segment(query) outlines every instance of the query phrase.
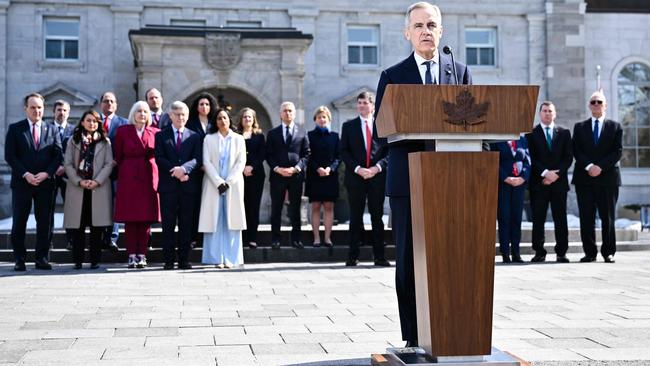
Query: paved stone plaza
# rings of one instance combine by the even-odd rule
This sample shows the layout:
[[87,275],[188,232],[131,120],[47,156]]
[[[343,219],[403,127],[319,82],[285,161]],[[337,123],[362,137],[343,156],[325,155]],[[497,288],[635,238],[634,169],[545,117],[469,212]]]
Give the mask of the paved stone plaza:
[[[369,354],[384,352],[386,347],[401,345],[393,278],[395,268],[375,268],[367,264],[351,269],[339,264],[276,264],[248,265],[243,269],[226,271],[205,267],[183,272],[154,269],[128,270],[121,265],[106,265],[99,271],[73,270],[70,265],[56,266],[52,272],[34,271],[30,265],[27,273],[17,274],[11,270],[12,263],[0,263],[0,365],[237,365],[369,365]],[[574,263],[509,266],[496,265],[493,344],[537,365],[650,365],[650,252],[623,252],[618,254],[616,264],[593,263],[578,264],[579,254],[569,255]]]

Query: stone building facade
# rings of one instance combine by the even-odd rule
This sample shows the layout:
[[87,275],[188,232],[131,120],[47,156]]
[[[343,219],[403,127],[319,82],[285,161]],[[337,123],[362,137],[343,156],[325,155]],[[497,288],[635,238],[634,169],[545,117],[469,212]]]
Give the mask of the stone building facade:
[[[0,0],[0,148],[9,124],[23,118],[22,97],[34,90],[45,94],[48,117],[54,100],[62,97],[72,103],[73,117],[94,106],[103,91],[113,90],[118,97],[118,114],[126,115],[133,102],[142,98],[146,88],[156,87],[162,91],[166,106],[174,100],[190,100],[205,89],[228,100],[236,110],[249,105],[257,110],[265,130],[279,123],[278,106],[283,99],[296,102],[300,122],[311,128],[312,110],[323,104],[333,110],[333,129],[338,131],[341,123],[355,114],[355,96],[362,90],[375,90],[381,70],[404,58],[411,50],[403,35],[404,11],[411,1],[382,2],[362,0],[353,4],[340,0],[307,2],[301,1],[146,1],[100,0],[78,1],[42,0]],[[648,111],[650,72],[643,74],[650,65],[650,32],[646,26],[650,6],[636,5],[634,1],[572,0],[505,0],[498,2],[478,2],[466,0],[443,0],[435,2],[443,11],[443,43],[453,46],[457,59],[468,61],[476,84],[540,84],[540,100],[555,100],[560,125],[570,127],[587,116],[586,100],[597,87],[598,78],[609,101],[608,117],[629,121],[626,130],[627,155],[623,162],[623,182],[620,204],[650,203],[650,118]],[[10,208],[7,168],[3,148],[0,152],[1,214]],[[620,76],[630,70],[638,70],[639,80]]]

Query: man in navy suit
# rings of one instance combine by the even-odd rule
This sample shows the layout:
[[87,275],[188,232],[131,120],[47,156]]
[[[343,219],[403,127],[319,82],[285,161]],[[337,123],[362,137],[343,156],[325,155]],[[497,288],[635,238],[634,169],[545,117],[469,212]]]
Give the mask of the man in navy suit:
[[303,128],[295,123],[295,105],[291,102],[282,102],[280,109],[280,116],[282,123],[267,133],[266,160],[271,172],[269,180],[270,184],[272,208],[271,218],[272,232],[272,239],[271,248],[280,249],[281,229],[281,213],[285,195],[288,190],[289,205],[288,212],[292,224],[291,239],[291,245],[301,250],[304,246],[300,238],[301,231],[300,208],[306,165],[310,154],[309,141]]
[[[116,134],[119,127],[128,124],[128,120],[117,115],[116,112],[118,106],[116,96],[112,91],[108,91],[103,94],[102,95],[100,100],[101,114],[103,128],[113,145]],[[114,223],[112,228],[109,226],[105,235],[105,247],[108,247],[116,253],[118,249],[117,242],[119,235],[119,223]],[[115,166],[111,175],[111,179],[113,190],[113,195],[114,197],[117,187],[117,177],[118,171],[117,166]]]
[[[55,101],[54,106],[54,118],[52,126],[59,135],[62,146],[62,152],[64,156],[68,140],[72,135],[75,127],[67,122],[70,112],[70,104],[64,100],[60,99]],[[55,213],[56,198],[59,191],[63,200],[65,201],[66,186],[67,178],[65,174],[65,170],[63,165],[60,165],[55,172],[55,184],[52,205],[52,212]],[[68,250],[72,250],[71,238],[66,232],[67,246]],[[52,231],[54,227],[54,213],[52,216],[51,229]]]
[[372,237],[374,261],[376,266],[390,266],[384,255],[384,224],[382,220],[385,195],[386,167],[386,150],[381,148],[380,139],[374,132],[374,94],[369,92],[363,92],[357,96],[357,109],[359,116],[344,123],[341,130],[340,155],[345,164],[345,182],[348,194],[348,199],[350,210],[350,223],[349,228],[350,242],[349,255],[345,266],[354,266],[358,265],[359,245],[362,240],[363,222],[363,215],[367,200],[372,226]]
[[616,250],[615,221],[615,212],[621,180],[619,164],[622,154],[622,129],[620,123],[606,118],[605,114],[607,106],[606,99],[603,93],[599,91],[592,94],[589,100],[590,118],[574,125],[573,140],[573,152],[576,161],[572,181],[575,186],[579,210],[581,239],[585,256],[579,261],[584,262],[591,262],[596,261],[597,249],[595,238],[595,217],[597,209],[601,221],[602,233],[602,240],[601,253],[606,263],[615,263],[614,257]]
[[165,260],[164,269],[169,270],[174,268],[175,228],[178,221],[178,269],[191,269],[192,267],[189,261],[189,253],[192,236],[193,216],[195,200],[194,195],[199,194],[201,188],[197,176],[202,163],[202,141],[199,135],[185,127],[189,113],[189,109],[185,103],[178,101],[171,104],[171,126],[156,134],[155,141],[155,159],[160,173],[158,187],[162,223],[163,241],[163,248]]
[[544,101],[540,107],[539,114],[541,122],[534,128],[532,132],[526,135],[531,159],[531,176],[529,182],[529,187],[531,200],[533,228],[532,233],[532,243],[535,254],[530,262],[544,262],[546,257],[544,229],[549,203],[551,208],[555,232],[555,244],[556,261],[562,263],[568,263],[569,259],[565,256],[568,248],[567,205],[567,193],[569,189],[567,173],[573,161],[570,131],[555,124],[556,112],[554,104],[549,101]]
[[44,98],[39,94],[33,93],[24,97],[24,106],[27,118],[23,120],[10,125],[5,140],[5,158],[12,171],[11,183],[12,195],[12,213],[13,219],[11,235],[15,263],[14,271],[25,271],[26,250],[24,241],[27,221],[30,213],[33,200],[34,206],[34,214],[37,225],[37,232],[35,252],[35,268],[39,269],[50,270],[49,255],[51,227],[52,203],[54,191],[54,178],[57,168],[61,165],[62,159],[61,143],[57,132],[52,126],[42,120],[44,109]]
[[[409,57],[382,72],[377,89],[376,111],[379,112],[383,95],[388,84],[456,84],[471,84],[471,76],[465,64],[456,62],[456,76],[453,75],[451,58],[440,52],[438,47],[442,33],[441,14],[439,8],[426,2],[419,2],[410,6],[406,14],[404,35],[411,43],[414,51]],[[392,228],[396,249],[396,286],[402,334],[403,339],[407,341],[407,346],[417,346],[417,327],[413,259],[413,251],[409,187],[408,153],[425,150],[424,142],[407,141],[388,145],[388,155],[386,193],[389,197],[392,214]]]
[[148,105],[149,105],[152,117],[152,126],[153,126],[162,130],[163,128],[168,127],[171,123],[171,121],[169,113],[163,112],[163,98],[160,91],[155,88],[149,88],[145,93],[145,98]]

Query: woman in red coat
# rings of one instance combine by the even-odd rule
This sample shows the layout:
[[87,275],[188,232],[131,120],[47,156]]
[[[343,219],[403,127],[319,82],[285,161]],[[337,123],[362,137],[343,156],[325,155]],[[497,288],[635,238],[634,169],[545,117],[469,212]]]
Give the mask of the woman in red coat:
[[157,191],[158,179],[158,170],[154,157],[154,149],[155,135],[159,130],[151,125],[151,114],[148,104],[143,101],[138,101],[133,106],[129,114],[129,124],[119,127],[115,138],[114,155],[118,172],[117,188],[114,217],[115,222],[125,222],[125,235],[127,252],[129,255],[128,268],[143,268],[147,265],[146,256],[150,234],[150,227],[152,223],[160,221],[159,199]]

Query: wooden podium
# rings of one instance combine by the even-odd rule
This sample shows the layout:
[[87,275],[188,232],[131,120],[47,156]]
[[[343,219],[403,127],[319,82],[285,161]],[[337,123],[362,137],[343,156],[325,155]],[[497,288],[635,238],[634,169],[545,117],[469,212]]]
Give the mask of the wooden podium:
[[426,140],[430,150],[435,145],[435,151],[409,153],[410,188],[419,347],[438,360],[473,359],[491,354],[494,275],[495,228],[498,190],[498,153],[482,151],[482,141],[487,140],[514,140],[532,128],[539,86],[405,85],[387,85],[377,120],[378,134],[392,143],[404,140]]

